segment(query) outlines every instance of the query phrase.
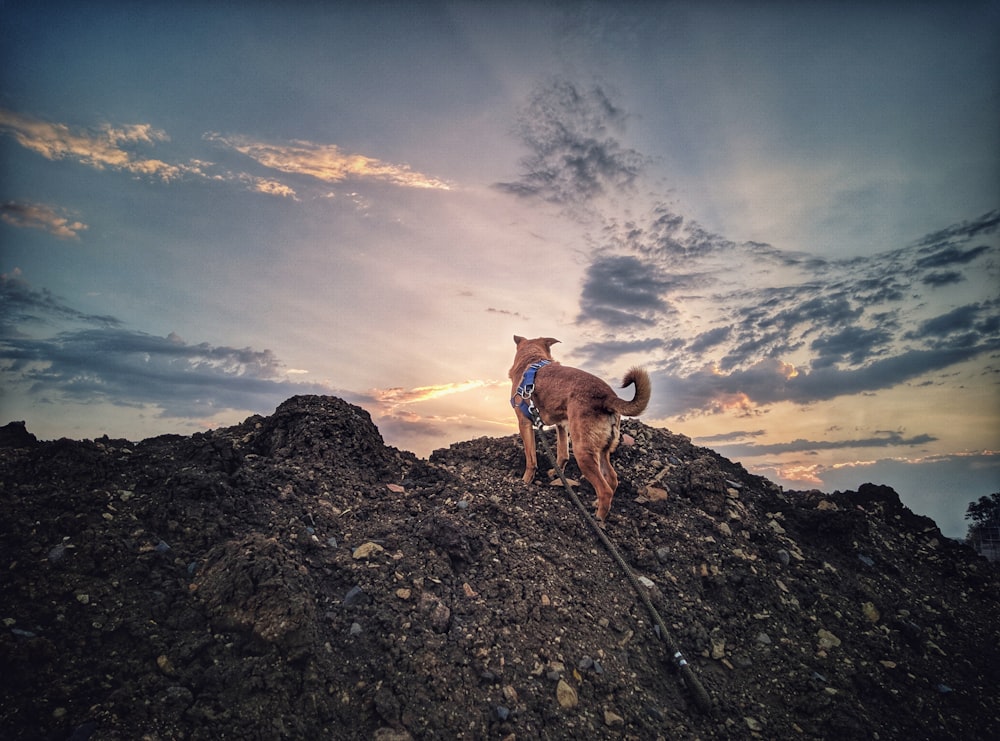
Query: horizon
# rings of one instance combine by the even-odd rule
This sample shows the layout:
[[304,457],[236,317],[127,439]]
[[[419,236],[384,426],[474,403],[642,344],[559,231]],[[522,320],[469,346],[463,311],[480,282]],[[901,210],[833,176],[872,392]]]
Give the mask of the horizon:
[[0,231],[0,424],[19,419],[40,439],[116,437],[134,440],[231,426],[299,394],[334,395],[368,410],[387,444],[424,456],[453,442],[517,431],[509,399],[513,335],[558,337],[553,357],[617,384],[631,364],[650,370],[654,396],[641,422],[682,434],[788,489],[853,490],[868,482],[890,485],[914,512],[932,517],[948,537],[965,538],[967,505],[1000,489],[1000,4],[749,3],[744,6],[682,2],[659,4],[432,3],[201,7],[151,2],[130,13],[69,3],[7,2],[1,12]]

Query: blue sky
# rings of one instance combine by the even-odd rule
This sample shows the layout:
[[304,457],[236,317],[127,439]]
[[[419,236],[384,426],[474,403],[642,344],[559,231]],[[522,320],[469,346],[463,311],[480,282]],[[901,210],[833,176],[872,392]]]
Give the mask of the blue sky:
[[388,443],[423,454],[457,440],[514,432],[507,377],[515,335],[559,337],[556,357],[614,381],[633,363],[650,369],[655,391],[645,421],[685,434],[790,488],[846,489],[870,481],[894,485],[908,504],[960,537],[966,504],[1000,488],[1000,294],[1000,3],[343,3],[154,3],[4,3],[0,8],[0,356],[2,421],[22,418],[40,438],[186,434],[267,413],[295,393],[333,393],[369,409]]

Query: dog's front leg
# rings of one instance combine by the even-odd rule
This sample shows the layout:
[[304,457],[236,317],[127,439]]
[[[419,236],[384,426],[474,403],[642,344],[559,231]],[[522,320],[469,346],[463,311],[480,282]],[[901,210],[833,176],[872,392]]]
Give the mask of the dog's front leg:
[[537,467],[537,457],[535,443],[534,428],[530,421],[519,412],[518,417],[519,430],[522,438],[525,454],[525,470],[522,480],[526,483],[530,483],[533,481]]

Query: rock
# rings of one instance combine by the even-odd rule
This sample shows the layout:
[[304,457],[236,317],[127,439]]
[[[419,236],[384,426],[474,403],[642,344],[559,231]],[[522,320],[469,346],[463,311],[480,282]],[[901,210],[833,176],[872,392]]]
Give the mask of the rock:
[[605,709],[604,712],[604,724],[610,728],[622,728],[624,725],[624,718],[613,711]]
[[865,618],[872,623],[878,623],[881,617],[881,614],[872,602],[866,602],[862,604],[862,611]]
[[644,486],[639,489],[637,501],[647,502],[664,501],[669,497],[669,492],[663,488],[652,486]]
[[720,636],[711,636],[711,648],[710,655],[712,659],[719,660],[725,656],[725,646],[726,644],[725,639]]
[[578,695],[576,690],[567,682],[563,679],[560,679],[557,685],[556,692],[557,700],[560,706],[565,709],[570,709],[574,707],[578,704]]
[[165,655],[161,654],[157,658],[156,662],[158,667],[163,674],[170,677],[176,676],[177,672],[171,660]]
[[819,650],[826,650],[837,647],[841,645],[841,640],[836,635],[825,629],[821,628],[817,632],[818,644]]
[[366,604],[370,601],[368,597],[360,586],[361,585],[354,585],[345,595],[342,602],[343,605],[348,607],[352,606]]
[[357,547],[352,553],[352,557],[356,560],[366,560],[377,554],[384,552],[384,548],[380,545],[373,542],[366,542]]
[[404,729],[385,727],[381,727],[374,732],[373,741],[413,741],[413,737],[409,732]]

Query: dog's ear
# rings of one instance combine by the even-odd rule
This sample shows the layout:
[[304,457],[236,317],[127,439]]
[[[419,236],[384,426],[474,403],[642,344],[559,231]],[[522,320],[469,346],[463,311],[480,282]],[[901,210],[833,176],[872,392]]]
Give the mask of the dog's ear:
[[550,349],[552,345],[561,342],[557,339],[553,338],[543,338],[543,342],[544,342],[547,349]]
[[517,345],[518,345],[525,340],[525,338],[514,334],[513,338],[516,346]]

